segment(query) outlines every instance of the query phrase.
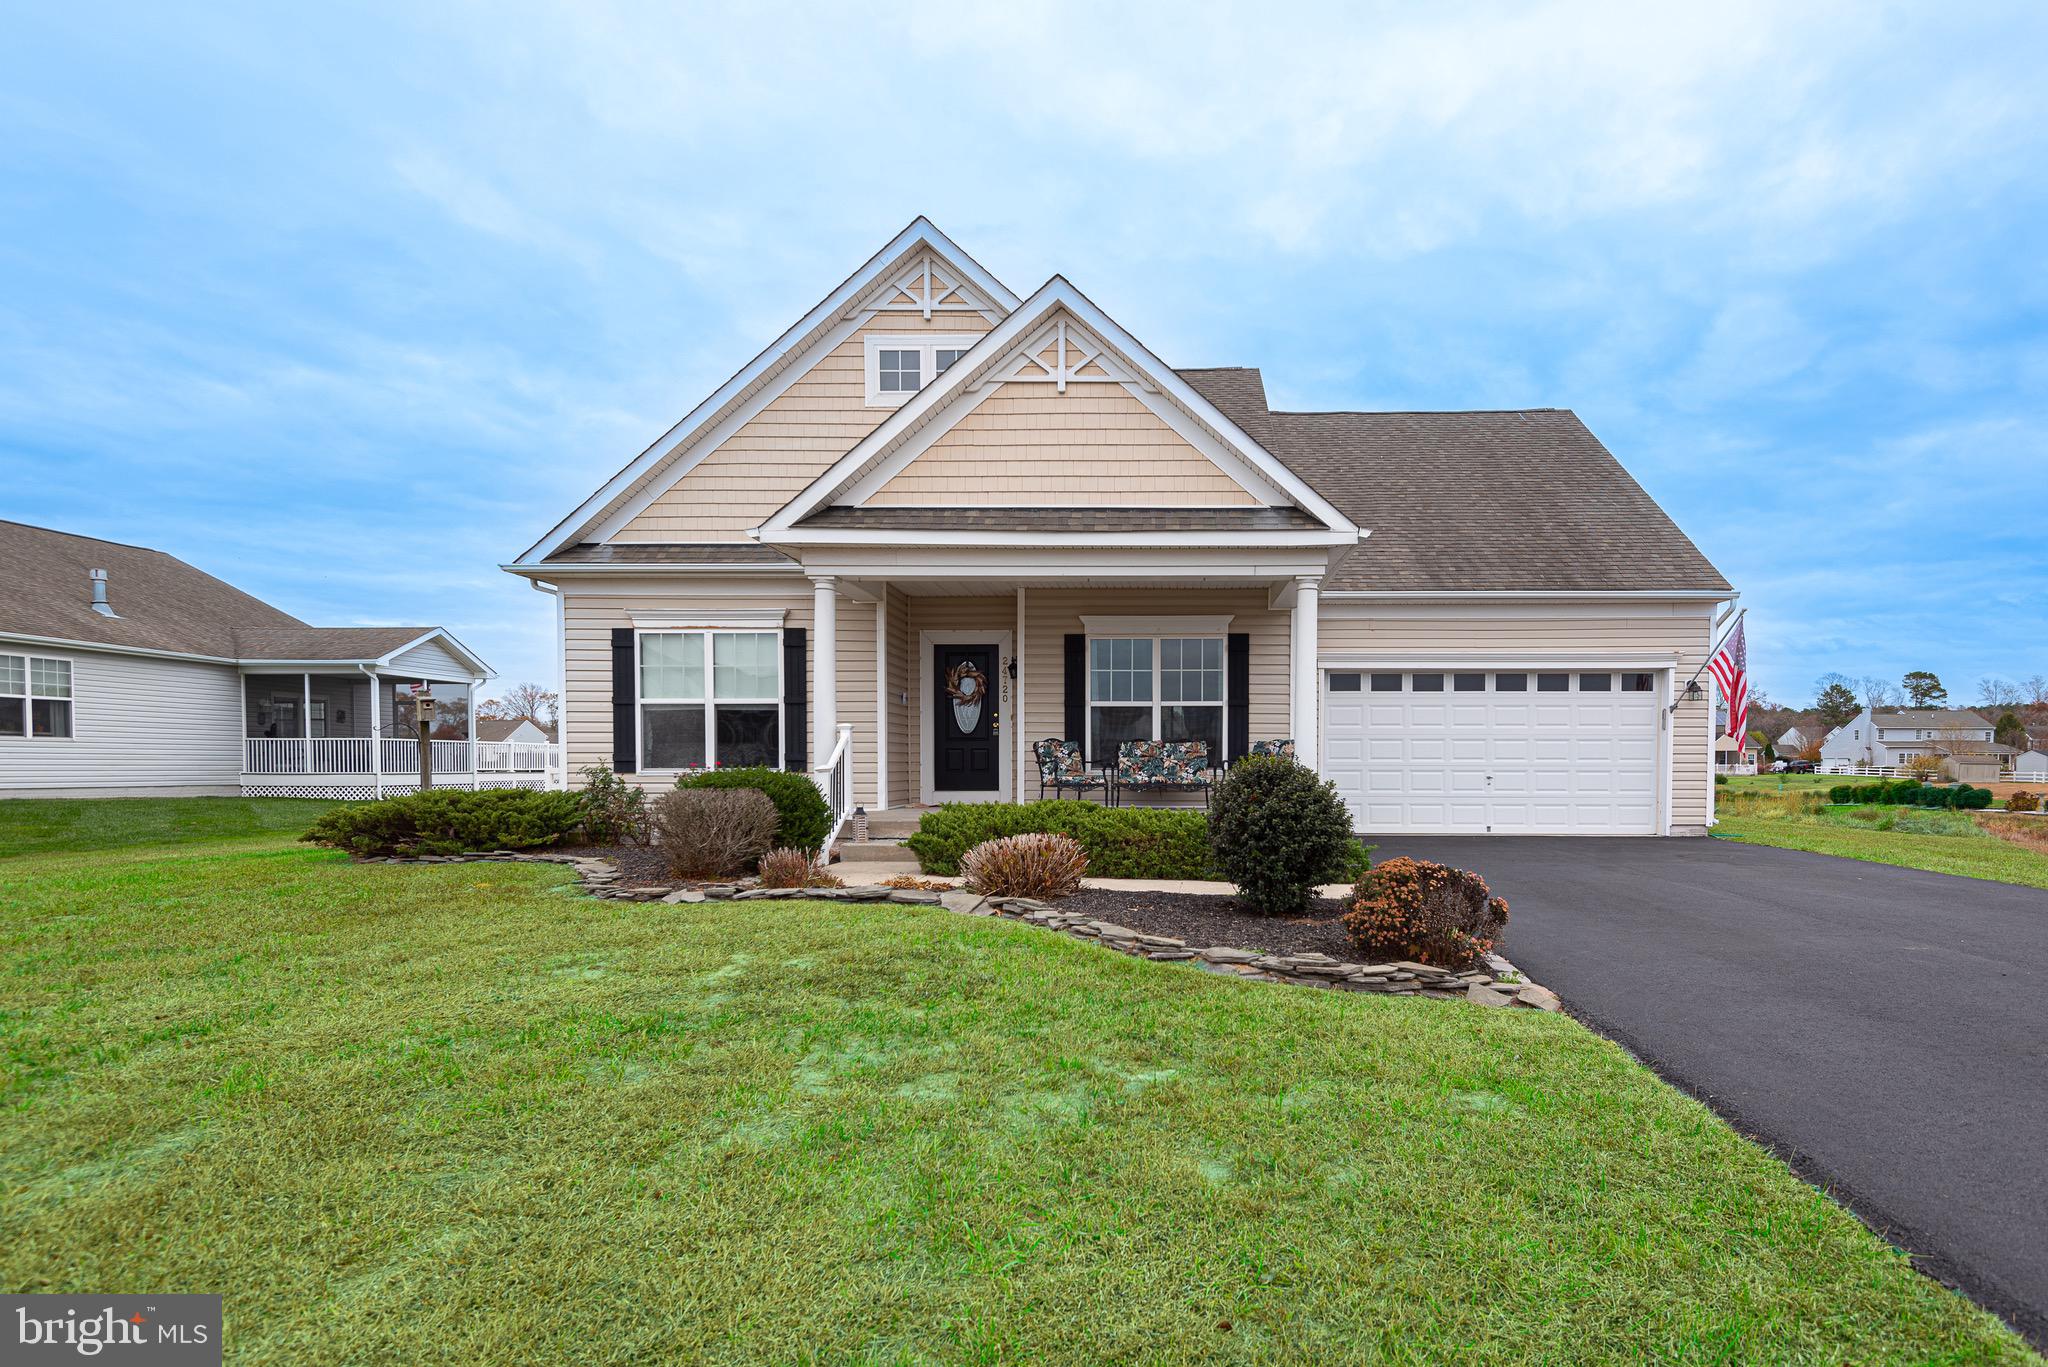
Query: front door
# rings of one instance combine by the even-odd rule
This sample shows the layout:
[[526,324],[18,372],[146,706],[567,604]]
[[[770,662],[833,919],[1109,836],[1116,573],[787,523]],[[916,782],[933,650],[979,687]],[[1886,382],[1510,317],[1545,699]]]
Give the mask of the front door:
[[932,700],[933,785],[938,794],[1000,791],[998,648],[992,644],[940,644],[934,646],[934,696]]

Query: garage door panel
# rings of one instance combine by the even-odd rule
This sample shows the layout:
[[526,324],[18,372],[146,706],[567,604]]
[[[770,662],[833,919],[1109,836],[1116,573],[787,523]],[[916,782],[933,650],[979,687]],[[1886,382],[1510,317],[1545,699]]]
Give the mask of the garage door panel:
[[[1484,691],[1413,690],[1414,671],[1403,671],[1401,691],[1376,691],[1362,702],[1355,691],[1325,696],[1324,762],[1361,829],[1377,832],[1649,833],[1654,829],[1657,780],[1662,751],[1655,694],[1578,692],[1575,674],[1566,693],[1496,690],[1491,672]],[[1537,681],[1526,673],[1515,679],[1528,687]]]

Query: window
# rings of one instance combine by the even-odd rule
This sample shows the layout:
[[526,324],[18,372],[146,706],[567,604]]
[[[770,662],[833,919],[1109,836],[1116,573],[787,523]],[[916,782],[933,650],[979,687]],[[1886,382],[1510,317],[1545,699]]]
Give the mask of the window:
[[70,661],[13,655],[0,655],[0,737],[69,738],[72,734],[72,677]]
[[1417,692],[1440,692],[1444,690],[1444,675],[1440,673],[1418,673],[1412,676],[1412,689]]
[[894,408],[956,363],[978,339],[973,336],[931,334],[895,336],[867,336],[865,343],[867,406]]
[[1224,643],[1220,637],[1091,638],[1089,642],[1090,756],[1099,760],[1114,758],[1117,746],[1124,740],[1208,741],[1213,765],[1223,761],[1225,684]]
[[1651,692],[1653,688],[1653,674],[1646,672],[1633,672],[1621,674],[1621,690],[1627,692]]
[[639,637],[641,741],[641,768],[654,770],[752,766],[781,767],[781,637],[774,631],[711,630],[683,632],[646,632]]
[[1540,673],[1536,676],[1538,692],[1556,692],[1569,691],[1569,675],[1562,673]]
[[1371,678],[1371,690],[1377,692],[1398,692],[1402,690],[1403,675],[1396,673],[1372,673]]
[[1353,692],[1362,690],[1363,676],[1357,673],[1331,673],[1329,686],[1332,692]]
[[1603,692],[1612,691],[1612,675],[1603,673],[1584,673],[1579,676],[1580,692],[1589,692],[1598,691]]
[[1453,675],[1453,687],[1455,691],[1463,692],[1476,691],[1485,691],[1486,677],[1483,673],[1458,673]]
[[1496,692],[1527,691],[1527,675],[1523,673],[1500,673],[1495,676],[1495,688]]

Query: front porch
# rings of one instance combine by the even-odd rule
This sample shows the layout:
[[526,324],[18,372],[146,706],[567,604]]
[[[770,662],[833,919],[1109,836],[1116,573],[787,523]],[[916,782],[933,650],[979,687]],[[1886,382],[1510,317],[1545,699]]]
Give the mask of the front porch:
[[[474,734],[474,701],[483,680],[394,674],[367,667],[351,673],[245,672],[243,676],[243,750],[241,786],[244,795],[374,798],[422,787],[421,722],[427,730],[427,779],[434,787],[561,787],[560,751],[557,745],[478,741]],[[427,683],[433,696],[423,704],[414,702],[409,686]]]

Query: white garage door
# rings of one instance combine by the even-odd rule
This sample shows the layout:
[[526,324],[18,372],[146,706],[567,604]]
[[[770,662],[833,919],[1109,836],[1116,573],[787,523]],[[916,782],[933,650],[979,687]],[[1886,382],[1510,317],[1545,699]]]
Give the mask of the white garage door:
[[1324,691],[1325,771],[1349,804],[1359,830],[1367,832],[1654,834],[1659,695],[1654,673],[1445,671],[1329,671]]

